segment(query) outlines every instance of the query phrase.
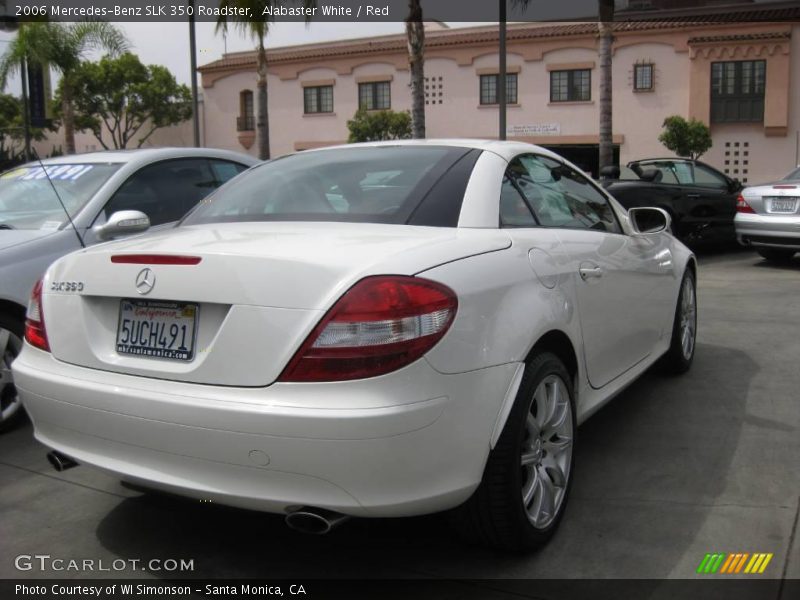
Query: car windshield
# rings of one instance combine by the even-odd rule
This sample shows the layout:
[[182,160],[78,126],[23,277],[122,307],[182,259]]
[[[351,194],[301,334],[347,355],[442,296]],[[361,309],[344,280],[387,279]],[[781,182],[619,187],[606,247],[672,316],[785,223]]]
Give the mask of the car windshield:
[[[10,170],[0,175],[0,229],[57,229],[66,222],[65,207],[69,213],[70,217],[74,217],[96,192],[121,165],[117,163],[94,164],[83,164],[75,163],[40,166],[27,165]],[[59,202],[59,196],[64,206]]]
[[800,180],[800,166],[792,171],[783,178],[783,180],[792,181]]
[[355,147],[300,153],[271,161],[248,171],[202,201],[182,222],[187,225],[220,222],[271,221],[340,221],[397,224],[406,223],[427,193],[447,169],[467,153],[470,149],[438,146],[400,146]]

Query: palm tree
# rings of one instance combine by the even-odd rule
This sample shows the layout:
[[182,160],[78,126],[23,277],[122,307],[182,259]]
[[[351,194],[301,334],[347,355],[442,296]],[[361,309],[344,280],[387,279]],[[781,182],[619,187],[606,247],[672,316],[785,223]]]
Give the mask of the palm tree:
[[613,165],[612,90],[612,60],[614,0],[598,0],[599,8],[599,46],[598,50],[600,67],[599,96],[599,169]]
[[125,36],[118,28],[108,22],[96,21],[70,23],[35,22],[22,24],[17,34],[0,59],[0,86],[5,87],[9,75],[21,69],[22,62],[44,69],[53,68],[62,76],[62,116],[65,138],[65,150],[67,154],[75,154],[75,128],[72,92],[71,76],[80,63],[90,51],[100,50],[112,55],[117,55],[127,50],[129,45]]
[[[266,161],[270,157],[267,76],[267,58],[265,43],[269,28],[269,23],[274,19],[265,14],[265,9],[277,7],[285,3],[278,0],[220,0],[220,16],[217,21],[216,31],[227,33],[229,25],[229,17],[223,15],[229,12],[236,14],[243,11],[251,17],[234,17],[230,18],[237,30],[255,39],[257,55],[257,112],[256,127],[258,140],[259,158]],[[303,7],[308,9],[316,7],[316,0],[303,0]],[[306,17],[307,23],[311,17]]]
[[409,59],[412,102],[412,137],[420,139],[426,137],[425,126],[425,118],[424,65],[424,49],[425,39],[420,0],[409,0],[409,11],[406,21],[406,30]]

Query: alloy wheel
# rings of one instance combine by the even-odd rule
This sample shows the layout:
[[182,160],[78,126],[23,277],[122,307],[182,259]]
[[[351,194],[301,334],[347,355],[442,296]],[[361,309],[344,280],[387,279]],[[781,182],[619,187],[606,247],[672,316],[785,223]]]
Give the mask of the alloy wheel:
[[696,319],[697,315],[694,283],[691,277],[687,277],[684,281],[681,298],[681,309],[680,326],[681,346],[683,357],[688,360],[691,357],[694,350],[696,331]]
[[543,529],[549,526],[557,516],[565,497],[570,474],[573,446],[573,418],[568,390],[561,378],[556,375],[549,375],[540,382],[534,393],[530,410],[527,415],[525,431],[520,460],[522,472],[522,499],[528,519],[535,528]]
[[22,349],[22,340],[8,329],[0,328],[0,356],[2,360],[0,364],[0,424],[7,422],[21,409],[21,403],[14,384],[10,365]]

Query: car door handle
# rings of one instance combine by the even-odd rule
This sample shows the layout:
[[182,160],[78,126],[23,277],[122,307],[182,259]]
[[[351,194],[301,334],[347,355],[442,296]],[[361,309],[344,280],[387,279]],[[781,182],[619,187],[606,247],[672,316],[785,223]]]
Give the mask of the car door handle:
[[579,268],[579,273],[581,278],[585,281],[590,278],[598,278],[602,277],[603,272],[600,266],[595,266],[593,267],[583,267]]
[[700,198],[700,194],[687,194],[686,197],[689,198]]

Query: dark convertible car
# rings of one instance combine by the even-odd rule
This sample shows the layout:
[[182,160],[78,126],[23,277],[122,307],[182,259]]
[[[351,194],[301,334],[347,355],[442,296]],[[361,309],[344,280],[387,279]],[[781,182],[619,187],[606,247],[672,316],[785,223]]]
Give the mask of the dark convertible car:
[[603,186],[626,208],[641,206],[657,206],[667,211],[672,217],[674,234],[687,243],[703,241],[716,242],[732,242],[736,239],[734,225],[737,198],[743,187],[740,182],[699,161],[680,158],[657,158],[634,161],[621,169],[617,167],[608,167],[601,172]]

